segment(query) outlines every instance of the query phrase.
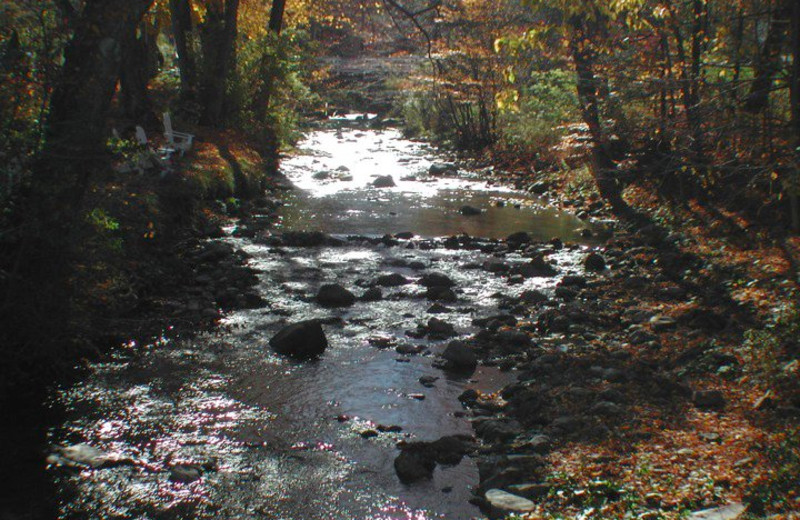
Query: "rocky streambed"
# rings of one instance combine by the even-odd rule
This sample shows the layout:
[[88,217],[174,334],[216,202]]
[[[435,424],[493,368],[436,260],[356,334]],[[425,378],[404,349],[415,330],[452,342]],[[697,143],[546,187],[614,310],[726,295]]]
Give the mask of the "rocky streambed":
[[720,394],[693,391],[666,373],[663,367],[631,356],[633,349],[660,350],[660,337],[680,327],[725,327],[725,319],[710,308],[676,319],[636,306],[636,293],[651,292],[665,298],[685,298],[687,289],[670,275],[692,267],[692,258],[675,257],[669,268],[651,268],[665,237],[619,235],[601,246],[586,239],[586,225],[574,217],[551,210],[536,199],[489,184],[476,172],[459,172],[423,144],[405,140],[394,130],[375,131],[356,128],[314,131],[304,143],[305,153],[288,160],[283,170],[292,183],[277,201],[262,204],[208,249],[233,247],[245,254],[258,279],[250,290],[216,288],[222,297],[245,309],[225,313],[215,333],[130,347],[112,360],[92,367],[92,376],[60,393],[55,401],[67,410],[67,420],[51,431],[53,474],[61,491],[63,518],[482,518],[529,510],[552,491],[548,478],[548,453],[567,442],[589,442],[639,428],[631,407],[643,399],[667,402],[677,399],[712,408],[726,405]]

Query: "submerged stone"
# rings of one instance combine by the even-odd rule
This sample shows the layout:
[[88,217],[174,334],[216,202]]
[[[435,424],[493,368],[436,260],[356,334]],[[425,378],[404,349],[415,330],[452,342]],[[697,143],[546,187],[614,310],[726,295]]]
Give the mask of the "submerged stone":
[[280,330],[269,342],[270,346],[277,352],[288,356],[300,359],[306,359],[316,357],[322,354],[329,344],[319,321],[317,320],[306,320],[295,324],[289,325]]

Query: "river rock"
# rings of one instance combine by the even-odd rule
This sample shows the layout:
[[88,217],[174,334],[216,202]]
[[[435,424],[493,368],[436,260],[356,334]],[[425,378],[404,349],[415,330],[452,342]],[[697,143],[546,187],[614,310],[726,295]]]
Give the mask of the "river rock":
[[662,315],[654,315],[649,321],[651,327],[653,331],[658,332],[669,330],[675,328],[677,324],[676,320],[670,317]]
[[169,480],[173,482],[186,483],[190,483],[200,479],[202,476],[202,470],[198,465],[190,464],[177,464],[170,468]]
[[592,252],[585,258],[583,263],[585,268],[590,271],[603,271],[606,267],[606,262],[603,256],[596,252]]
[[56,466],[79,467],[86,467],[94,469],[106,468],[134,463],[130,459],[122,458],[116,456],[102,451],[87,444],[82,443],[71,446],[58,448],[56,452],[47,457],[47,463]]
[[500,274],[508,272],[511,268],[509,264],[497,258],[491,258],[484,262],[483,269],[488,272],[495,274]]
[[322,354],[329,344],[319,321],[317,320],[307,320],[286,326],[270,339],[269,344],[276,352],[292,357],[300,359],[306,359],[316,357]]
[[428,287],[425,296],[428,300],[435,301],[454,302],[458,299],[455,293],[452,289],[447,287],[434,286],[432,287]]
[[530,500],[507,492],[499,489],[490,489],[485,493],[485,497],[490,509],[490,515],[496,518],[502,518],[510,514],[521,513],[531,511],[535,508],[535,504]]
[[364,292],[364,293],[361,297],[362,302],[363,301],[371,302],[376,301],[380,301],[383,297],[382,290],[378,287],[373,287]]
[[433,176],[441,176],[449,174],[454,174],[458,172],[457,168],[454,164],[450,163],[433,163],[429,168],[428,173]]
[[546,302],[549,298],[542,292],[538,290],[526,290],[521,293],[519,299],[523,303],[531,305]]
[[395,458],[394,463],[395,472],[402,483],[408,484],[425,479],[430,479],[436,466],[436,462],[434,458],[430,456],[427,443],[417,442],[405,444],[401,449],[401,453]]
[[428,320],[426,330],[428,337],[435,339],[442,339],[456,336],[457,334],[453,325],[435,317]]
[[461,207],[459,211],[462,215],[467,216],[477,216],[482,214],[482,210],[469,205],[466,205]]
[[736,520],[743,517],[747,508],[743,503],[733,503],[725,506],[693,512],[686,518],[689,520]]
[[420,384],[427,388],[431,388],[435,386],[435,383],[439,378],[435,376],[431,376],[427,375],[425,376],[421,376],[419,379]]
[[379,176],[372,182],[372,186],[376,188],[390,188],[396,186],[395,182],[392,176],[387,175],[385,176]]
[[355,295],[351,292],[338,284],[327,284],[320,287],[316,297],[317,302],[324,307],[345,307],[353,305],[355,303],[356,299]]
[[455,340],[450,342],[443,352],[441,357],[445,360],[444,369],[459,372],[472,372],[476,369],[478,361],[477,355],[463,341]]
[[521,231],[513,233],[506,238],[506,243],[510,246],[512,246],[516,248],[524,244],[527,244],[531,242],[531,236],[527,232]]
[[411,282],[402,275],[398,273],[392,273],[390,274],[382,275],[377,278],[375,282],[377,285],[385,287],[396,287],[408,284]]
[[453,465],[459,464],[463,457],[473,451],[476,447],[474,438],[463,435],[451,435],[445,436],[429,444],[428,451],[438,464]]
[[511,440],[521,434],[522,430],[522,426],[515,421],[511,421],[502,419],[482,419],[473,421],[473,427],[477,435],[487,442],[503,442]]
[[423,275],[419,281],[419,284],[425,287],[443,287],[450,288],[456,285],[451,278],[446,275],[439,273],[434,272]]

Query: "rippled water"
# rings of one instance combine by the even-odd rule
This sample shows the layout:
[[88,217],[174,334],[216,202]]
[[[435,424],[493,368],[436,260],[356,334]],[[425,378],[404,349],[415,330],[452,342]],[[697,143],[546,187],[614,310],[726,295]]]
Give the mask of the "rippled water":
[[[85,444],[117,458],[112,468],[53,471],[62,492],[63,518],[467,519],[482,516],[468,501],[478,476],[474,463],[467,458],[455,467],[437,468],[432,481],[402,485],[392,470],[399,439],[433,440],[447,434],[472,432],[456,398],[467,387],[494,392],[514,377],[484,366],[468,380],[451,378],[430,365],[446,342],[412,339],[404,333],[427,321],[430,302],[421,297],[420,275],[433,271],[446,273],[456,281],[459,299],[450,313],[439,315],[464,335],[474,332],[471,319],[496,313],[499,294],[511,296],[529,288],[552,290],[556,278],[532,278],[510,287],[504,278],[473,267],[487,259],[481,252],[457,250],[375,246],[356,240],[341,248],[271,248],[243,239],[227,238],[253,256],[252,266],[260,272],[259,288],[268,306],[229,314],[216,334],[146,345],[129,345],[111,362],[95,365],[92,376],[57,396],[70,420],[50,432],[53,448]],[[532,231],[542,238],[574,238],[580,222],[543,207],[539,202],[507,190],[491,189],[475,178],[428,179],[425,173],[436,155],[424,145],[402,139],[397,131],[325,130],[312,133],[300,148],[307,152],[285,161],[285,172],[298,189],[288,194],[280,226],[284,229],[316,229],[339,234],[379,235],[406,230],[427,237],[463,232],[486,237],[503,236],[518,230]],[[284,324],[307,318],[323,318],[330,347],[318,361],[299,363],[274,355],[267,340]],[[360,296],[369,281],[388,273],[402,273],[410,284],[384,290],[384,299],[339,310],[322,309],[312,300],[323,283],[340,283]],[[169,468],[178,464],[193,464],[203,477],[191,483],[171,482]],[[553,257],[565,273],[578,271],[574,254],[565,251]],[[376,174],[393,176],[398,186],[380,190],[369,186]],[[420,344],[428,353],[405,357],[392,348],[400,344]],[[465,203],[488,210],[479,217],[464,217],[456,210]],[[517,200],[521,209],[489,207],[496,200]],[[403,429],[364,439],[365,430],[383,430],[392,425]],[[424,388],[417,380],[424,375],[439,377],[434,388]],[[523,261],[511,254],[506,261]]]

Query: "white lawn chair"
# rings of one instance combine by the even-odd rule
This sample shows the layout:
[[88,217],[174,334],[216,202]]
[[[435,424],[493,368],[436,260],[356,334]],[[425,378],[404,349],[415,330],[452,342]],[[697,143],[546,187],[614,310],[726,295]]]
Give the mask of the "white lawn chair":
[[178,132],[173,130],[169,112],[163,113],[164,135],[169,146],[179,151],[181,156],[183,156],[185,152],[191,149],[194,137],[193,134],[182,132]]

